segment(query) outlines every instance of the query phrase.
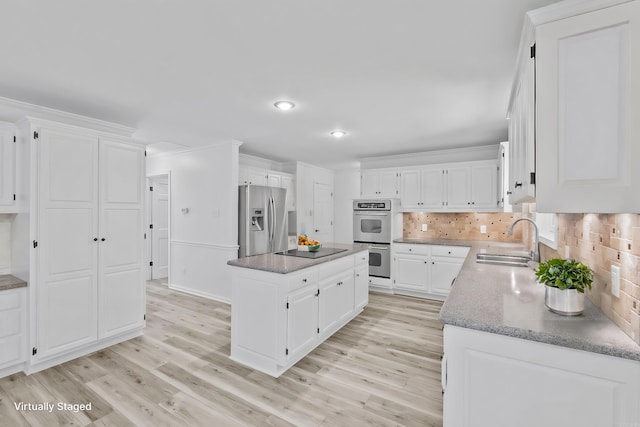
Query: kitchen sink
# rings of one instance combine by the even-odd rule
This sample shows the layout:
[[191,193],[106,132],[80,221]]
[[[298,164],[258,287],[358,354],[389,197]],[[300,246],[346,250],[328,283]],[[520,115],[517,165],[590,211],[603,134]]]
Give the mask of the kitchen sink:
[[533,260],[532,258],[524,256],[512,255],[490,254],[484,253],[478,253],[476,257],[476,263],[499,265],[515,267],[528,267],[528,262]]

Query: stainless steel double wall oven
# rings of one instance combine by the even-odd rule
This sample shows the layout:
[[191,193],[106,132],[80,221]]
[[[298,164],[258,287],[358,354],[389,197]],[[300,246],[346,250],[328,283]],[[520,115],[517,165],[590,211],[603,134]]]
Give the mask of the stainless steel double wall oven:
[[355,200],[353,204],[353,209],[354,221],[353,225],[354,237],[354,242],[369,244],[369,275],[384,278],[390,278],[390,265],[392,214],[392,200]]

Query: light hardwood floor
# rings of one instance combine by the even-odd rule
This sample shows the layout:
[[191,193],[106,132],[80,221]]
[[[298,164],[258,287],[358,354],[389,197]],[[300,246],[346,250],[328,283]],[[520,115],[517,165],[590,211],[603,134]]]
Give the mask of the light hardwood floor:
[[[442,353],[442,329],[437,319],[441,302],[373,293],[364,312],[277,379],[230,361],[230,307],[224,304],[172,291],[160,282],[150,281],[147,287],[147,326],[144,336],[29,376],[18,374],[0,380],[0,426],[157,426],[437,426],[442,424],[442,402],[440,380],[440,360]],[[92,403],[92,411],[68,412],[17,411],[13,402]]]

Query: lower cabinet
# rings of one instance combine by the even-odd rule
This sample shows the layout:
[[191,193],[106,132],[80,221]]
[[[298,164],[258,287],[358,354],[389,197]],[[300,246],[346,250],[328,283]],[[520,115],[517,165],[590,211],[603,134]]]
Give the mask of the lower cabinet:
[[444,355],[442,365],[442,385],[444,397],[444,427],[503,426],[535,427],[544,426],[585,427],[618,426],[636,426],[640,421],[640,363],[636,361],[469,329],[444,325]]
[[0,378],[23,370],[26,359],[26,355],[25,351],[26,347],[26,294],[27,288],[0,291]]
[[359,314],[368,301],[368,252],[363,252],[288,274],[281,274],[238,267],[233,267],[231,350],[231,359],[275,377],[279,376],[335,332]]
[[393,244],[393,269],[392,274],[393,288],[395,293],[438,299],[444,299],[448,294],[454,280],[461,268],[469,249],[468,247],[416,244]]

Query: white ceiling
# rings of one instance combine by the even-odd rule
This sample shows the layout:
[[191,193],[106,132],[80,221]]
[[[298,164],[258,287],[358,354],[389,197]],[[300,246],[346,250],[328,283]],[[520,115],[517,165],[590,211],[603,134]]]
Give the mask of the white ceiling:
[[[0,96],[123,124],[138,129],[136,136],[147,141],[199,146],[231,139],[244,141],[240,151],[277,160],[300,160],[317,164],[351,161],[364,157],[491,144],[506,139],[506,111],[524,12],[555,2],[551,0],[197,0],[24,1],[6,0],[2,2]],[[286,113],[275,110],[271,104],[280,99],[294,100],[298,107]],[[339,128],[349,133],[339,141],[328,135],[330,131]]]

